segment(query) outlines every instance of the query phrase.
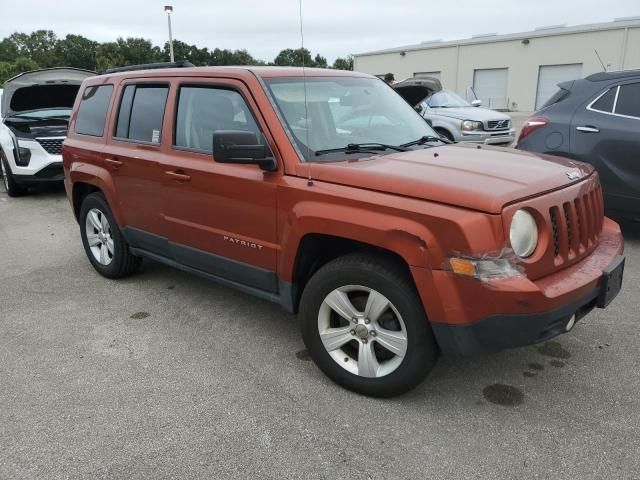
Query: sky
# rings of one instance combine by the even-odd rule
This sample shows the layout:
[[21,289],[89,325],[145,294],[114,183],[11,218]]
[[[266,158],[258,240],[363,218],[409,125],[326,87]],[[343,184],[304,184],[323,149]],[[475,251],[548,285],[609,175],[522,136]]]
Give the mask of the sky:
[[[320,53],[331,62],[339,56],[418,43],[435,39],[454,40],[485,33],[511,33],[532,30],[537,27],[562,24],[575,25],[610,21],[618,17],[640,16],[640,0],[461,0],[453,1],[415,0],[302,0],[303,26],[305,45],[313,54]],[[51,29],[61,38],[68,33],[80,34],[98,41],[112,41],[118,37],[141,36],[163,46],[167,38],[167,21],[163,6],[171,3],[175,10],[172,18],[174,38],[203,47],[213,48],[246,49],[255,57],[270,62],[283,48],[297,48],[301,44],[298,0],[78,0],[19,0],[19,6],[8,7],[10,0],[0,0],[0,39],[16,31],[28,32],[39,29]]]

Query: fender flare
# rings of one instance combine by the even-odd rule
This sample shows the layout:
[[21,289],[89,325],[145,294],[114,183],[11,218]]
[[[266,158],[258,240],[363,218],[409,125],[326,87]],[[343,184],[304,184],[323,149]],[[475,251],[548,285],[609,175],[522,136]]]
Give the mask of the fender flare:
[[[119,204],[116,200],[115,186],[112,177],[106,169],[94,165],[86,164],[74,164],[69,172],[69,179],[72,187],[78,183],[82,183],[94,186],[103,193],[119,226],[125,225],[125,219]],[[72,204],[75,204],[75,198],[72,198]],[[71,190],[73,196],[75,192],[73,188]]]
[[430,250],[439,249],[436,238],[427,227],[413,220],[383,213],[375,213],[355,207],[331,205],[330,210],[324,202],[306,201],[296,204],[291,211],[282,233],[281,244],[281,253],[278,262],[278,273],[283,280],[292,282],[301,243],[305,236],[311,234],[322,234],[356,241],[384,249],[396,253],[411,267],[433,268]]

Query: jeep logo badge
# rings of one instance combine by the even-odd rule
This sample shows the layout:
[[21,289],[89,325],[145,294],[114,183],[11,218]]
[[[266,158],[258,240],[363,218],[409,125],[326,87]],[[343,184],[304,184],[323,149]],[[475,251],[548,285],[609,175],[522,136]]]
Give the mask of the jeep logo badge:
[[566,172],[566,174],[569,180],[575,180],[581,178],[581,173],[578,171],[569,171],[571,172]]

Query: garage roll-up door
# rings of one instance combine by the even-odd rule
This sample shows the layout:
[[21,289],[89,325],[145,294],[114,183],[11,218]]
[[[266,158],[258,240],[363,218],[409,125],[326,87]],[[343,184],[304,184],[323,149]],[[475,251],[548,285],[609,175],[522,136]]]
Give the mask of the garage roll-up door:
[[582,64],[566,64],[562,65],[540,65],[539,70],[535,109],[540,109],[549,98],[556,92],[558,84],[565,81],[574,80],[582,77]]
[[474,75],[473,88],[478,98],[483,101],[483,106],[492,109],[504,109],[508,107],[507,89],[508,79],[508,68],[500,68],[498,69],[478,69],[474,71]]

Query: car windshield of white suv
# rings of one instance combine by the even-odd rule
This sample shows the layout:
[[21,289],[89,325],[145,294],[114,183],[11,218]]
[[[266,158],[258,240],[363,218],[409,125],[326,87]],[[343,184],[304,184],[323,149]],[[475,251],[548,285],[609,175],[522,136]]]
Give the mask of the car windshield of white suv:
[[71,114],[71,109],[64,108],[62,109],[47,109],[24,112],[25,113],[17,113],[13,115],[13,117],[42,120],[52,118],[61,118],[68,119]]
[[451,108],[470,107],[471,105],[465,100],[453,91],[447,90],[443,90],[436,93],[430,97],[427,101],[428,106],[431,108]]
[[439,141],[439,137],[419,114],[392,89],[379,79],[350,77],[293,77],[266,80],[270,91],[291,135],[306,161],[323,161],[361,154],[372,155],[406,150],[410,146]]

